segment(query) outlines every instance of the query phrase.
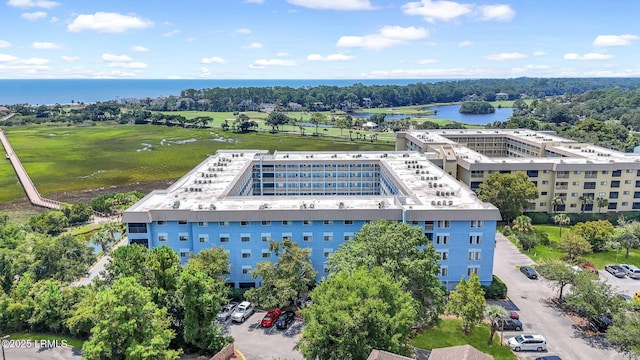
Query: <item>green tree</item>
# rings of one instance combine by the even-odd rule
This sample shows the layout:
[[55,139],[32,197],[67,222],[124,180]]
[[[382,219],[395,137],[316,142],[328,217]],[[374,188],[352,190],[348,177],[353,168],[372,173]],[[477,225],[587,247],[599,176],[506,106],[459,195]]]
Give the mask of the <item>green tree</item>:
[[339,117],[335,122],[335,126],[339,128],[340,130],[340,135],[342,138],[343,134],[343,129],[348,128],[350,128],[350,124],[346,117]]
[[105,283],[110,284],[119,278],[126,277],[133,277],[140,280],[144,279],[145,270],[144,266],[147,254],[147,249],[139,244],[130,244],[130,245],[119,247],[112,252],[110,261],[106,265],[101,277],[103,278]]
[[31,249],[33,258],[33,262],[31,268],[37,280],[48,279],[53,279],[65,282],[72,281],[84,276],[87,272],[88,266],[92,264],[95,259],[92,248],[86,244],[86,242],[79,237],[74,236],[70,234],[64,234],[54,237],[41,236],[36,238]]
[[571,231],[580,235],[590,243],[594,252],[603,251],[606,249],[606,244],[607,242],[613,234],[615,229],[613,225],[607,220],[598,220],[596,221],[589,221],[575,224]]
[[179,296],[184,308],[184,341],[212,355],[216,353],[233,340],[232,338],[222,334],[222,328],[216,321],[216,315],[220,311],[222,304],[228,300],[229,289],[221,279],[210,277],[195,265],[191,263],[186,265],[179,277]]
[[553,213],[556,213],[557,211],[560,206],[564,205],[564,201],[562,197],[558,196],[554,196],[553,200],[552,198]]
[[513,173],[495,173],[489,176],[480,186],[478,192],[478,198],[483,201],[488,202],[496,206],[500,211],[503,217],[507,222],[511,222],[514,218],[520,215],[528,207],[529,202],[537,198],[539,194],[537,188],[528,178],[525,172],[517,172]]
[[63,232],[65,228],[69,226],[69,222],[67,217],[62,211],[56,210],[48,210],[30,218],[28,222],[32,229],[36,232],[52,235],[57,235]]
[[557,245],[558,250],[563,251],[565,254],[564,258],[571,262],[575,262],[577,258],[584,254],[591,253],[592,251],[592,247],[590,243],[586,240],[578,233],[571,231],[567,235],[560,239]]
[[72,335],[84,337],[88,338],[91,332],[91,329],[95,326],[97,319],[97,315],[94,311],[97,303],[97,289],[93,286],[81,286],[79,287],[75,287],[77,290],[78,297],[72,305],[68,315],[65,321],[65,325],[69,330]]
[[562,227],[566,225],[570,225],[571,219],[567,214],[558,214],[553,217],[554,223],[558,224],[559,226],[559,236],[562,237]]
[[582,272],[576,276],[575,280],[571,287],[571,292],[566,297],[566,304],[579,314],[588,318],[594,318],[604,314],[610,316],[621,312],[625,309],[626,303],[618,297],[618,290],[608,283],[599,280],[595,280],[590,276]]
[[607,206],[608,204],[608,199],[607,199],[603,197],[599,197],[595,199],[598,209],[598,213],[600,213],[602,208]]
[[110,289],[99,292],[97,301],[94,311],[97,319],[96,324],[91,331],[91,337],[83,346],[83,357],[89,360],[97,359],[160,359],[164,360],[177,359],[180,351],[167,349],[174,334],[169,328],[169,322],[166,309],[160,308],[152,301],[149,290],[139,284],[135,278],[125,277],[116,280]]
[[438,278],[439,264],[439,258],[434,249],[433,244],[423,233],[421,228],[398,222],[380,220],[364,225],[356,235],[354,240],[343,243],[335,253],[329,258],[328,262],[331,272],[351,271],[362,266],[369,268],[380,267],[396,281],[417,300],[419,304],[418,313],[420,322],[424,324],[432,323],[444,310],[445,289]]
[[453,314],[462,319],[462,331],[467,334],[472,332],[474,326],[480,323],[483,318],[483,313],[486,306],[486,301],[484,297],[484,291],[481,286],[478,276],[473,273],[467,281],[463,276],[454,290],[450,292],[449,299],[447,306],[447,312]]
[[520,215],[514,219],[512,226],[512,230],[517,232],[526,233],[531,233],[535,231],[531,221],[531,218],[525,215]]
[[299,247],[298,243],[289,240],[285,240],[280,243],[273,241],[270,244],[270,251],[274,252],[276,257],[278,258],[277,262],[266,261],[258,263],[257,267],[252,273],[253,278],[261,277],[261,286],[247,290],[244,295],[249,300],[263,307],[269,308],[276,307],[283,307],[290,304],[292,300],[304,294],[307,294],[309,290],[315,283],[317,273],[314,269],[311,263],[309,249],[304,249]]
[[410,334],[410,329],[416,320],[415,302],[409,294],[383,270],[379,268],[361,268],[351,271],[343,271],[331,275],[328,280],[322,282],[311,294],[313,304],[302,310],[305,325],[302,331],[301,339],[296,346],[302,353],[305,359],[323,359],[332,360],[343,359],[366,360],[372,349],[380,349],[407,356],[410,352],[407,345]]
[[583,212],[587,209],[587,205],[589,205],[593,204],[593,196],[589,194],[584,194],[578,197],[581,202],[581,213],[585,213]]
[[326,122],[327,118],[326,114],[318,112],[313,112],[310,118],[310,122],[315,125],[315,134],[317,137],[318,133],[318,128],[319,124],[323,124]]
[[631,359],[637,358],[640,353],[640,313],[636,312],[616,314],[613,319],[613,326],[609,327],[605,335],[608,342],[612,344],[616,349],[624,354]]
[[93,210],[91,206],[87,204],[80,203],[76,204],[64,204],[61,209],[67,218],[68,222],[72,225],[84,223],[90,220],[93,214]]
[[488,345],[492,345],[494,336],[496,332],[501,329],[502,322],[508,315],[506,310],[502,306],[498,305],[487,305],[484,311],[484,315],[489,323],[490,327],[490,336],[488,340]]
[[266,120],[266,124],[272,127],[272,132],[276,132],[279,126],[289,123],[289,118],[286,114],[278,112],[273,112],[268,115]]
[[230,273],[229,254],[221,247],[213,246],[209,248],[201,250],[197,255],[193,256],[188,260],[188,264],[195,266],[201,271],[205,272],[210,277],[216,279],[224,279],[224,277]]
[[165,305],[164,301],[167,293],[174,293],[177,289],[178,278],[182,269],[180,258],[176,252],[171,248],[167,246],[153,247],[147,254],[144,263],[145,275],[143,284],[151,290],[153,299],[156,304],[161,305]]
[[563,301],[563,292],[566,286],[574,283],[576,279],[576,274],[574,270],[566,264],[557,260],[550,260],[538,265],[536,269],[541,276],[547,281],[551,283],[552,287],[557,288],[559,293],[558,298],[559,303]]
[[466,101],[462,103],[462,104],[459,110],[460,113],[467,114],[486,114],[495,113],[495,108],[491,103],[483,101]]
[[109,232],[105,231],[96,231],[90,238],[90,243],[101,246],[102,252],[106,252],[108,248],[113,242],[113,238]]
[[36,331],[42,331],[46,332],[51,331],[57,333],[61,331],[63,327],[64,309],[64,302],[61,290],[62,284],[59,282],[51,280],[44,280],[35,284],[30,294],[33,299],[33,312],[29,320],[32,329]]
[[618,248],[625,248],[625,258],[628,258],[630,254],[630,249],[637,248],[640,244],[640,223],[633,221],[627,223],[616,229],[612,237],[611,236],[611,241],[616,244]]

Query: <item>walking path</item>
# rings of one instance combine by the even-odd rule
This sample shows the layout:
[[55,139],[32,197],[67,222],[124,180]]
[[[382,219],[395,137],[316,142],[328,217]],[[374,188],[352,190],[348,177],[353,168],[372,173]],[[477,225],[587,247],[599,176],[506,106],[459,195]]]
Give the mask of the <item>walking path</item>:
[[[61,203],[55,200],[44,198],[40,195],[36,188],[10,144],[1,128],[0,130],[0,140],[6,152],[6,156],[10,161],[29,200],[33,205],[52,209],[60,209]],[[13,117],[16,114],[11,114],[1,119],[0,118],[0,123]]]

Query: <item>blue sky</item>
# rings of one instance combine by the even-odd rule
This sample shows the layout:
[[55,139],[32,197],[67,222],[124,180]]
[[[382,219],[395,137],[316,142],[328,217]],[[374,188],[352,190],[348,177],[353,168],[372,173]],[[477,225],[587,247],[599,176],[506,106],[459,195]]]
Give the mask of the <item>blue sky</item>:
[[189,0],[152,2],[143,0],[2,0],[0,12],[0,78],[12,78],[269,79],[372,79],[395,78],[426,79],[538,77],[640,77],[640,0],[580,0],[445,1],[431,0],[402,1],[386,0]]

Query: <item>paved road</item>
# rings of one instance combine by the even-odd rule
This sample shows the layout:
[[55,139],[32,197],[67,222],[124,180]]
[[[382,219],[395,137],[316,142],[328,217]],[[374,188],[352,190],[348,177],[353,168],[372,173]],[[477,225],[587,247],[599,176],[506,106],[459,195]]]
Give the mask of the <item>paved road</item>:
[[[72,283],[72,286],[78,286],[87,285],[91,284],[92,280],[100,275],[101,272],[105,270],[105,266],[110,260],[110,254],[106,254],[100,258],[90,268],[86,276]],[[125,237],[113,246],[109,251],[110,252],[121,246],[128,245],[128,239]]]
[[[531,333],[543,335],[547,339],[548,347],[548,354],[559,355],[563,359],[574,360],[586,359],[609,360],[624,360],[623,355],[607,347],[602,336],[588,336],[584,334],[560,311],[545,300],[558,296],[545,280],[529,280],[518,270],[516,266],[533,264],[532,260],[523,254],[501,234],[497,233],[494,266],[494,274],[500,277],[507,285],[514,310],[518,311],[524,327],[523,333]],[[534,353],[522,353],[520,358],[528,360],[534,359],[541,354]],[[607,274],[601,274],[602,278]]]

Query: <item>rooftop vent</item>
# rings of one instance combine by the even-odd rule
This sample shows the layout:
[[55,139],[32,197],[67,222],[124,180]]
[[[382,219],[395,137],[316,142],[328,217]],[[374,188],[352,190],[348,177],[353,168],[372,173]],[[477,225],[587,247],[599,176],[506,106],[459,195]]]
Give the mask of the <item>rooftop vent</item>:
[[174,201],[172,208],[174,209],[178,209],[180,206],[180,201]]
[[339,202],[338,207],[339,209],[343,209],[345,207],[344,202]]
[[451,200],[449,200],[448,203],[448,205],[453,205],[453,201]]

